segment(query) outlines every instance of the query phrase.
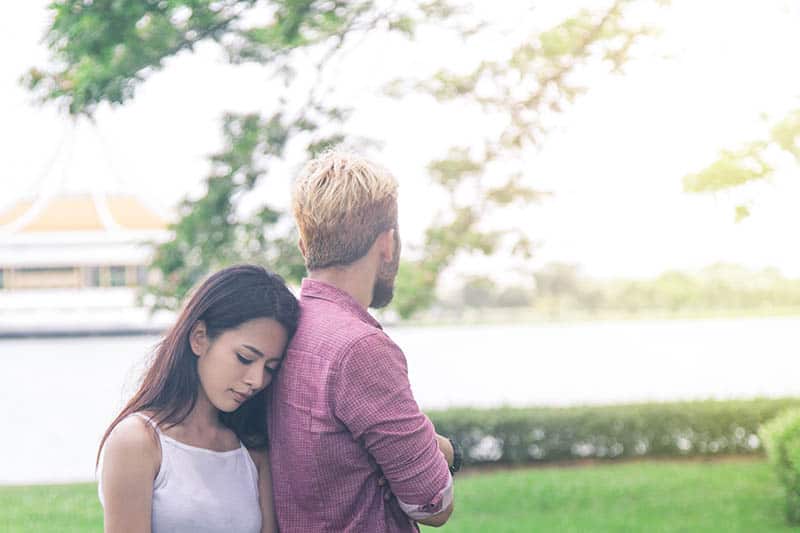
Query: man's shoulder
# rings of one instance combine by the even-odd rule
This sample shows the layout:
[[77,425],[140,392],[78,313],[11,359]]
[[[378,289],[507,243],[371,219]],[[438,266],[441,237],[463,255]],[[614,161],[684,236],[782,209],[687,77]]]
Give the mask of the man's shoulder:
[[345,352],[354,346],[365,344],[382,344],[388,342],[393,344],[383,330],[362,320],[358,317],[344,310],[333,302],[316,302],[312,305],[302,305],[297,330],[288,348],[303,351],[315,351],[322,350],[332,355],[331,350],[337,353]]

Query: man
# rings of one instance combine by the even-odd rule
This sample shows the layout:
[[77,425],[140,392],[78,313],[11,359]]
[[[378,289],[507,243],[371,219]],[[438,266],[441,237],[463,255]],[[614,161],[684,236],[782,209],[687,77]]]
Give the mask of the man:
[[366,309],[389,304],[399,263],[400,244],[397,223],[397,182],[386,170],[353,154],[330,152],[309,163],[295,183],[293,209],[308,274],[302,282],[300,323],[273,384],[269,412],[270,459],[276,515],[281,532],[417,532],[417,522],[438,527],[446,522],[453,510],[453,484],[449,467],[456,461],[451,441],[436,434],[431,421],[422,414],[411,393],[405,356]]

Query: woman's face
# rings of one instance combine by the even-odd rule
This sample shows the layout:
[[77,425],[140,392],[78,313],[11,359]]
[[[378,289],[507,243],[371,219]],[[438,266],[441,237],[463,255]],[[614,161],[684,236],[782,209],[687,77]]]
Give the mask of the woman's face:
[[233,411],[269,384],[280,362],[288,340],[287,332],[282,325],[272,318],[258,318],[246,322],[234,329],[225,331],[212,340],[207,337],[204,323],[200,322],[193,329],[190,339],[192,348],[198,359],[198,372],[201,385],[210,402],[220,411],[229,412]]

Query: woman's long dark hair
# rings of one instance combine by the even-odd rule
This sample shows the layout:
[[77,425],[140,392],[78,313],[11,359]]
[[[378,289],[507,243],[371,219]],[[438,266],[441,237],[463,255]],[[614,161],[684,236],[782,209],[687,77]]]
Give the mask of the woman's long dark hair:
[[[196,404],[200,383],[197,370],[197,359],[190,346],[189,339],[192,326],[202,320],[205,324],[208,337],[212,340],[227,330],[233,329],[250,320],[260,318],[271,318],[283,325],[290,339],[296,329],[299,310],[297,301],[280,276],[256,265],[238,265],[221,270],[212,275],[199,286],[185,305],[177,321],[155,349],[154,356],[139,388],[107,429],[100,443],[97,456],[98,464],[102,448],[113,429],[130,414],[141,411],[152,411],[154,420],[169,427],[179,424],[187,417]],[[235,433],[248,448],[267,447],[266,406],[263,390],[232,413],[220,413],[220,420]]]

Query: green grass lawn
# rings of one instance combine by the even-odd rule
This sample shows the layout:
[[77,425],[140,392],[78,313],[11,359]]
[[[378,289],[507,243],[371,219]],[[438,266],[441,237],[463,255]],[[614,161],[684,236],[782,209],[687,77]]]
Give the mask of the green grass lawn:
[[[456,510],[449,523],[437,531],[462,532],[687,532],[762,533],[800,531],[784,524],[783,493],[769,465],[762,460],[742,460],[722,462],[642,462],[580,467],[530,469],[465,475],[456,480]],[[94,483],[56,486],[0,487],[0,532],[64,533],[102,530],[102,517]]]
[[475,475],[456,481],[456,509],[448,524],[438,531],[457,532],[648,532],[679,532],[762,533],[800,531],[785,524],[783,508],[784,496],[771,467],[763,460],[735,459],[725,462],[637,462],[598,466],[521,470]]
[[83,484],[15,487],[0,487],[0,532],[34,532],[38,533],[77,532],[103,531],[102,511],[97,496],[97,488],[95,482]]

